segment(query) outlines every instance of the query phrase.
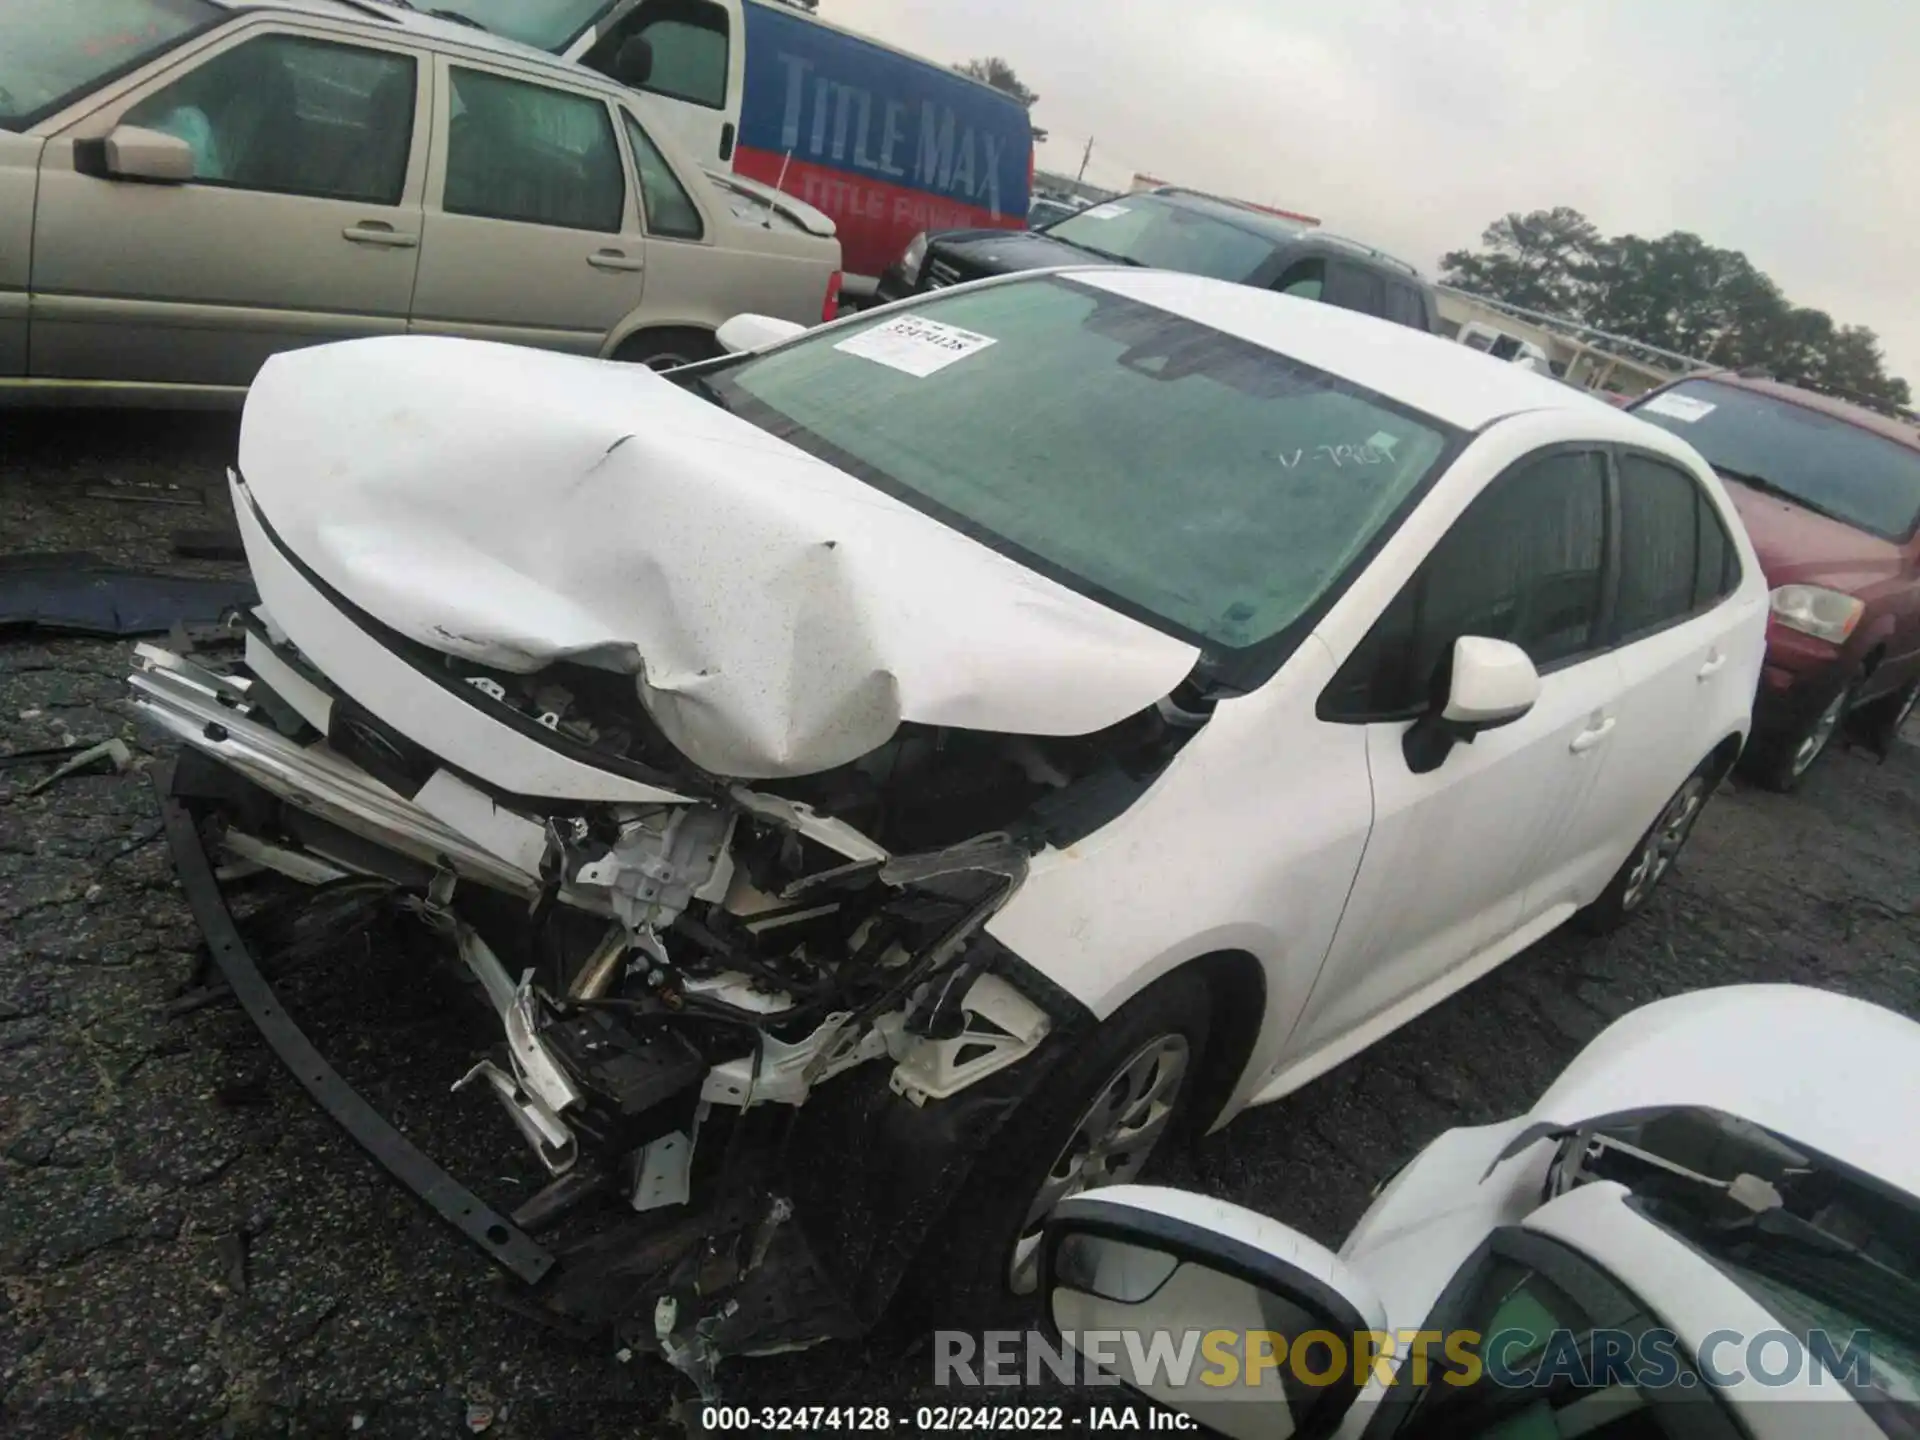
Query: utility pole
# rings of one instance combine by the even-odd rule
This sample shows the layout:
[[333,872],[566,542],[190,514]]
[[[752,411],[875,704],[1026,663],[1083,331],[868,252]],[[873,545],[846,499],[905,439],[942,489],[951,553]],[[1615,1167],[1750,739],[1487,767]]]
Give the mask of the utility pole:
[[1084,149],[1083,156],[1076,179],[1076,184],[1083,183],[1086,170],[1089,163],[1094,142],[1090,136]]

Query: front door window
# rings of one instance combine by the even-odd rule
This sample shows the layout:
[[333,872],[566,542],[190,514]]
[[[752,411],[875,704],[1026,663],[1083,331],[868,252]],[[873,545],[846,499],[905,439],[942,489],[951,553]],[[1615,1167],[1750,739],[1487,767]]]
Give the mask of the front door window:
[[193,149],[197,183],[390,206],[398,204],[405,187],[415,113],[416,63],[410,56],[294,36],[272,34],[222,52],[126,111],[121,123],[176,135]]

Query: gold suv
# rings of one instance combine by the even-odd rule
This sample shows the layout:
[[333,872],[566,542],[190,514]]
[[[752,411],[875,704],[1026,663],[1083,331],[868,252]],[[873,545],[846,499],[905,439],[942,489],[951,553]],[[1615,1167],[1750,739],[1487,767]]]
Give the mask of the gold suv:
[[832,222],[811,207],[747,180],[700,170],[648,116],[649,97],[580,67],[465,25],[369,0],[13,0],[0,11],[0,403],[234,404],[272,353],[354,336],[418,333],[491,339],[664,366],[717,353],[712,332],[743,310],[813,324],[836,307],[841,253]]

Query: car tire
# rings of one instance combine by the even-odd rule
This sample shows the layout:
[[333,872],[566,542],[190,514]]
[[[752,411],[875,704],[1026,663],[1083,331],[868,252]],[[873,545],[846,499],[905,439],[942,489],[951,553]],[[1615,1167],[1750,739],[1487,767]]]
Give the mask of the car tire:
[[[1179,972],[1148,987],[1064,1056],[987,1146],[924,1252],[906,1297],[920,1318],[943,1327],[976,1330],[1024,1327],[1038,1314],[1038,1233],[1050,1204],[1082,1189],[1129,1181],[1187,1125],[1211,1027],[1211,995],[1199,975]],[[1113,1139],[1139,1135],[1145,1125],[1125,1126],[1128,1117],[1152,1124],[1153,1133],[1138,1150],[1113,1146]]]
[[1827,706],[1812,718],[1779,733],[1755,738],[1742,758],[1742,770],[1765,788],[1784,794],[1795,789],[1843,731],[1862,677],[1856,673],[1832,696]]
[[1864,706],[1856,713],[1859,724],[1858,732],[1883,759],[1890,753],[1902,730],[1920,702],[1920,677],[1901,690],[1880,698]]
[[1589,934],[1609,934],[1639,913],[1672,868],[1724,773],[1722,762],[1711,757],[1692,772],[1670,798],[1597,899],[1575,915],[1576,923]]
[[719,356],[723,352],[713,334],[695,329],[676,328],[645,331],[629,337],[615,351],[612,358],[621,362],[639,364],[655,370],[665,370]]

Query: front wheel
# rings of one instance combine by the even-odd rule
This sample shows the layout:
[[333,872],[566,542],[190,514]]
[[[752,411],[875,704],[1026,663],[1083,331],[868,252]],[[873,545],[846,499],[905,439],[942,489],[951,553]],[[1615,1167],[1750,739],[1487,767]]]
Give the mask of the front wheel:
[[1134,1180],[1186,1121],[1209,1034],[1211,1009],[1207,989],[1197,976],[1175,975],[1156,983],[1117,1012],[1061,1062],[990,1144],[952,1205],[941,1236],[924,1252],[916,1295],[942,1325],[984,1329],[1025,1324],[1037,1303],[1041,1241],[1047,1216],[1060,1200],[1084,1191]]
[[1783,732],[1759,738],[1750,745],[1742,761],[1742,768],[1766,788],[1783,793],[1792,791],[1830,747],[1852,707],[1862,677],[1856,675],[1847,680],[1817,716]]
[[1902,689],[1863,706],[1858,713],[1859,730],[1863,731],[1867,741],[1883,759],[1889,754],[1920,700],[1920,677],[1915,679]]

